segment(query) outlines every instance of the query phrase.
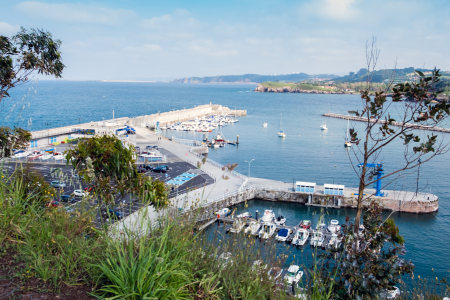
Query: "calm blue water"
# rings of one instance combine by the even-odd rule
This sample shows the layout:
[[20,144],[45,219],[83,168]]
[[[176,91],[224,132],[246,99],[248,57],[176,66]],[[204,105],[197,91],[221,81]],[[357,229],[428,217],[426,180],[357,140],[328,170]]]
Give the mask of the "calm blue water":
[[[343,146],[347,123],[343,120],[320,117],[325,112],[343,113],[361,107],[361,101],[358,95],[324,95],[253,93],[254,85],[202,85],[138,83],[66,82],[41,81],[28,92],[30,85],[17,88],[9,99],[3,101],[1,118],[5,126],[18,125],[35,131],[46,128],[45,123],[51,123],[50,127],[58,127],[81,122],[97,121],[112,118],[113,108],[116,118],[137,116],[175,109],[181,109],[211,102],[238,109],[247,109],[249,116],[239,118],[240,122],[224,127],[223,133],[227,139],[234,139],[236,135],[240,135],[240,145],[210,150],[210,158],[222,163],[239,163],[237,171],[247,175],[249,170],[247,161],[254,159],[251,165],[251,176],[279,180],[287,182],[302,181],[342,184],[356,188],[358,182],[357,177],[349,162],[349,153]],[[440,209],[438,213],[425,215],[395,214],[394,218],[407,242],[407,257],[416,264],[416,273],[425,276],[445,276],[449,274],[450,264],[446,256],[450,248],[450,196],[448,187],[450,175],[448,164],[449,153],[433,159],[420,169],[420,187],[439,196],[440,200]],[[255,201],[250,204],[251,211],[272,207],[276,212],[280,206],[288,217],[288,223],[294,223],[312,214],[312,210],[299,205]],[[386,173],[402,166],[403,147],[400,141],[383,150],[376,162],[383,162]],[[411,175],[397,180],[395,185],[391,184],[390,189],[415,190],[417,171]],[[202,133],[168,131],[170,135],[201,140]],[[342,223],[347,214],[353,216],[354,210],[331,211]],[[276,135],[282,113],[282,128],[287,134],[286,139],[280,139]],[[326,133],[319,129],[325,121],[329,129]],[[261,127],[265,121],[269,124],[267,128]],[[357,128],[362,124],[354,124]]]

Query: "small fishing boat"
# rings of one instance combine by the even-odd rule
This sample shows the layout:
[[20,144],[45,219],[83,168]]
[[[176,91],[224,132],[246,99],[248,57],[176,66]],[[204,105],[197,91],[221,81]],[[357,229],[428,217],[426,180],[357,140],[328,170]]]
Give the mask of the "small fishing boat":
[[251,220],[253,221],[250,221],[249,225],[244,231],[244,233],[254,235],[258,235],[259,233],[260,227],[261,229],[261,225],[258,221],[254,220]]
[[11,157],[14,158],[20,158],[25,157],[29,155],[29,152],[24,150],[19,150],[15,151],[13,156]]
[[230,229],[230,232],[233,233],[238,233],[244,228],[245,224],[245,223],[242,219],[238,218],[236,218]]
[[297,230],[292,241],[292,244],[301,246],[305,244],[309,237],[309,231],[306,229],[301,228]]
[[341,227],[338,220],[337,220],[334,219],[330,221],[330,225],[328,227],[328,231],[332,233],[335,233],[340,231]]
[[225,217],[231,214],[231,210],[228,208],[224,208],[220,210],[215,213],[215,215],[221,217]]
[[304,220],[300,223],[299,227],[303,228],[304,229],[310,229],[311,227],[311,221],[309,220]]
[[280,137],[285,138],[286,134],[282,131],[282,113],[280,117],[280,122],[279,126],[278,135]]
[[263,122],[263,127],[267,127],[268,125],[269,124],[265,122],[264,124]]
[[241,214],[236,216],[236,218],[242,218],[246,219],[248,218],[252,218],[252,217],[251,213],[247,212],[245,212]]
[[262,239],[267,239],[271,237],[275,232],[276,230],[276,226],[274,223],[270,222],[265,222],[259,232],[259,238]]
[[40,157],[44,154],[42,151],[34,151],[28,155],[27,158],[29,160],[34,160]]
[[329,247],[333,247],[337,248],[339,247],[341,243],[341,239],[339,239],[337,234],[335,233],[334,232],[331,236],[330,241],[329,239],[328,245]]
[[44,153],[42,156],[41,155],[39,159],[42,160],[47,160],[52,158],[54,156],[50,153],[46,153],[48,152]]
[[275,220],[275,224],[278,225],[282,226],[283,225],[286,223],[286,219],[281,212],[280,210],[278,214],[278,215]]
[[318,247],[322,247],[324,241],[324,237],[322,232],[320,231],[314,231],[311,237],[310,245],[313,246]]
[[291,229],[285,228],[281,228],[276,237],[276,240],[281,242],[285,242],[290,235],[291,235],[293,231]]
[[288,269],[287,273],[284,278],[285,281],[290,285],[298,284],[298,283],[303,275],[303,271],[301,271],[299,266],[297,265],[291,265]]
[[327,225],[325,223],[321,222],[316,225],[316,230],[319,231],[326,231],[327,229]]
[[275,219],[275,215],[272,210],[265,210],[264,214],[261,218],[261,220],[263,223],[266,222],[273,222]]

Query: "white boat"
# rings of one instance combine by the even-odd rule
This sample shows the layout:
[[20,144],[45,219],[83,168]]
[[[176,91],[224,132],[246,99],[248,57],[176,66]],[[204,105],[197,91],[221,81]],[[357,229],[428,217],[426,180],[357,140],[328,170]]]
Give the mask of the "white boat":
[[320,231],[314,231],[311,237],[310,245],[312,246],[321,247],[323,245],[324,239],[323,233]]
[[332,233],[334,233],[339,232],[341,228],[339,224],[339,221],[334,219],[330,221],[330,225],[328,227],[328,231]]
[[261,126],[266,127],[268,126],[268,123],[262,123],[264,124]]
[[215,215],[219,217],[225,217],[229,215],[230,213],[231,215],[231,210],[228,208],[224,208],[220,210],[216,212],[215,211]]
[[244,228],[245,224],[246,223],[242,220],[243,219],[237,218],[233,223],[230,229],[230,232],[233,233],[238,233]]
[[28,156],[30,153],[28,151],[22,150],[17,150],[12,157],[13,158],[20,158]]
[[282,226],[283,225],[286,223],[286,219],[280,211],[278,214],[278,215],[275,220],[275,224],[278,225]]
[[161,126],[160,127],[161,130],[166,130],[167,128],[167,126],[163,125]]
[[346,139],[344,145],[346,147],[351,147],[352,145],[352,144],[349,139],[348,137],[349,135],[349,119],[348,121],[346,135]]
[[327,227],[327,225],[325,223],[321,222],[322,223],[318,223],[316,227],[316,231],[326,231]]
[[272,267],[268,272],[269,279],[271,280],[275,280],[277,279],[283,274],[284,270],[284,269],[277,267]]
[[41,160],[47,160],[52,158],[54,156],[50,153],[44,153],[43,155],[38,158]]
[[259,238],[263,239],[267,239],[271,237],[275,232],[276,230],[276,226],[274,223],[270,222],[265,222],[259,232]]
[[303,271],[301,271],[299,266],[297,265],[291,265],[288,269],[288,271],[284,278],[284,279],[289,285],[293,285],[298,283],[303,275]]
[[275,219],[275,215],[272,210],[266,210],[265,209],[264,214],[261,218],[262,223],[267,222],[273,222]]
[[149,161],[158,161],[162,160],[162,156],[160,155],[158,155],[154,152],[145,152],[139,156],[146,159]]
[[280,122],[279,126],[278,135],[280,137],[285,138],[286,134],[282,131],[282,113],[280,117]]
[[39,151],[34,151],[28,155],[27,158],[29,160],[34,160],[42,156],[43,154],[43,152]]
[[248,219],[246,218],[251,218],[252,216],[249,212],[245,212],[241,214],[236,216],[236,218],[243,218]]
[[328,241],[328,245],[329,247],[333,247],[337,248],[339,247],[341,243],[341,239],[339,239],[337,234],[335,233],[334,232],[331,236],[330,240]]
[[301,246],[305,244],[309,237],[309,231],[305,229],[301,228],[297,230],[292,241],[292,244]]
[[244,233],[254,235],[258,235],[262,224],[255,220],[252,220],[249,225],[244,231]]
[[287,239],[292,233],[293,232],[292,229],[285,228],[281,228],[283,229],[280,229],[276,237],[276,240],[281,242],[285,242]]
[[64,155],[61,153],[55,152],[53,156],[54,159],[57,160],[61,160],[65,159]]
[[321,130],[327,130],[328,129],[326,125],[326,124],[325,122],[322,126],[321,124]]

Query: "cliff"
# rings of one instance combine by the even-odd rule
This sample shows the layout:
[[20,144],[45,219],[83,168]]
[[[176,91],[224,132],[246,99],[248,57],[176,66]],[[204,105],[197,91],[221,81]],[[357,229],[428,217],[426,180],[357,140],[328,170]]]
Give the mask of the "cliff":
[[344,92],[338,91],[323,90],[307,89],[301,89],[303,88],[292,86],[294,85],[279,87],[269,87],[261,84],[257,84],[259,85],[255,88],[254,92],[259,92],[280,93],[300,93],[321,94],[345,94]]

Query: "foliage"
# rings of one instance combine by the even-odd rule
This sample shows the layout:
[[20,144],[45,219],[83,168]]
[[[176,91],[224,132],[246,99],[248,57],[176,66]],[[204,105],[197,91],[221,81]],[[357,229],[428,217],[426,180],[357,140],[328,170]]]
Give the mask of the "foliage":
[[22,27],[19,32],[10,38],[0,35],[0,103],[4,97],[9,97],[9,89],[29,81],[31,76],[35,70],[39,74],[51,75],[60,78],[65,67],[61,59],[61,55],[60,51],[61,41],[53,39],[51,34],[38,29],[33,29],[27,30]]
[[347,219],[343,233],[340,237],[344,246],[340,248],[331,248],[324,254],[320,256],[321,272],[321,278],[333,278],[333,292],[338,299],[378,299],[379,295],[386,290],[391,290],[400,282],[401,276],[413,273],[414,265],[409,261],[400,257],[406,253],[403,237],[399,235],[399,231],[392,219],[383,220],[381,214],[382,210],[374,201],[363,217],[364,229],[362,233],[354,233],[353,224]]
[[12,129],[6,126],[0,126],[0,146],[2,150],[0,154],[0,158],[4,158],[9,157],[13,155],[15,149],[26,149],[29,145],[31,138],[31,133],[28,131],[21,128],[16,128]]
[[74,148],[66,151],[66,155],[67,161],[71,163],[80,176],[87,182],[93,182],[94,186],[93,190],[100,200],[109,203],[115,203],[115,198],[118,196],[122,198],[130,194],[134,194],[143,201],[152,203],[157,208],[168,206],[167,195],[164,184],[138,173],[134,163],[135,157],[133,145],[126,145],[114,135],[97,135],[79,142]]

